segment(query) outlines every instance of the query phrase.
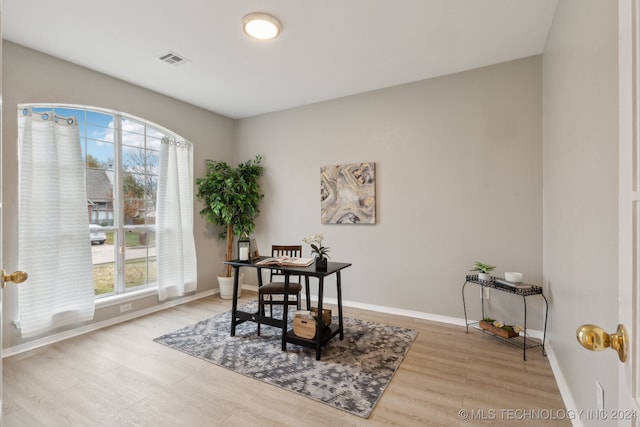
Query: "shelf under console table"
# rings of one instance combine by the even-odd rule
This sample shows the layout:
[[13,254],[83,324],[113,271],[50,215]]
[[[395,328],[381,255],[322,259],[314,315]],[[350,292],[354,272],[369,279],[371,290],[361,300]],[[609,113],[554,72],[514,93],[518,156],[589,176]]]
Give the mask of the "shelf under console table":
[[[469,326],[475,327],[502,339],[508,343],[522,348],[523,352],[523,360],[526,360],[526,350],[537,347],[542,347],[542,354],[546,356],[545,346],[547,322],[548,314],[548,302],[543,293],[542,287],[536,285],[522,284],[517,285],[521,287],[500,283],[501,278],[491,277],[491,280],[483,280],[479,279],[477,274],[472,275],[467,275],[462,287],[462,297],[465,320],[466,332],[469,333]],[[514,338],[503,338],[495,334],[480,327],[478,322],[468,322],[465,294],[465,288],[468,283],[474,284],[484,288],[491,288],[503,292],[521,296],[523,300],[523,311],[524,323],[522,335]],[[542,341],[527,336],[527,297],[539,295],[543,298],[544,304],[544,323]],[[485,307],[483,295],[481,293],[481,298],[482,319],[485,319]]]

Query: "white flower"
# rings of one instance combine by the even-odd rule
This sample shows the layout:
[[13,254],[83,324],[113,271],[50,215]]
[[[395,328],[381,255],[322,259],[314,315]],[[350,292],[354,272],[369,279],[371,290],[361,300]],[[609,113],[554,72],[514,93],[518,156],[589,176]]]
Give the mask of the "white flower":
[[324,237],[323,233],[317,232],[312,235],[303,239],[304,242],[308,244],[315,244],[321,247],[321,243],[324,238]]
[[493,325],[498,328],[502,328],[504,325],[503,323],[497,320],[493,322]]
[[317,258],[323,259],[330,257],[326,254],[329,252],[329,248],[322,246],[322,241],[324,237],[323,233],[317,232],[312,235],[308,237],[302,238],[303,241],[311,246],[311,252],[316,255]]
[[519,326],[515,325],[517,326],[513,326],[515,327],[513,328],[515,332],[519,334],[519,333],[523,331],[523,328]]

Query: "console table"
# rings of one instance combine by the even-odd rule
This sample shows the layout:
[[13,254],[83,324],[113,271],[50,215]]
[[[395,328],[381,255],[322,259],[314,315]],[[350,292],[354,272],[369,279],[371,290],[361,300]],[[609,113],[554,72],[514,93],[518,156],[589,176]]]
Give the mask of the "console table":
[[[523,297],[523,309],[524,325],[521,339],[517,338],[504,338],[506,342],[522,347],[523,351],[523,358],[526,362],[526,349],[537,347],[542,347],[542,352],[546,357],[545,347],[546,331],[548,311],[548,303],[546,298],[543,293],[542,287],[534,285],[523,284],[531,287],[526,288],[518,288],[496,282],[499,278],[493,277],[487,281],[479,279],[477,274],[473,275],[467,275],[464,283],[462,287],[462,297],[466,329],[467,334],[470,326],[478,326],[479,322],[468,322],[465,296],[465,288],[468,282],[479,286],[482,288],[489,288]],[[533,342],[532,338],[527,339],[527,302],[526,297],[540,295],[543,299],[545,304],[543,337],[540,343]],[[482,319],[485,318],[484,298],[481,292]],[[483,331],[490,333],[490,332],[483,329]],[[492,334],[499,338],[499,336]]]
[[[287,343],[295,344],[316,349],[316,361],[321,359],[321,347],[338,334],[341,341],[344,337],[342,301],[341,282],[341,270],[351,266],[351,263],[328,262],[327,271],[317,271],[314,264],[307,267],[299,267],[260,265],[255,264],[266,257],[259,257],[250,262],[236,260],[224,262],[234,268],[234,284],[232,308],[231,336],[235,336],[236,325],[248,321],[255,321],[277,327],[282,329],[282,351],[286,350]],[[307,290],[310,276],[318,279],[318,300],[317,305],[318,313],[322,313],[323,305],[324,277],[336,274],[338,313],[338,325],[331,324],[328,328],[324,326],[321,315],[316,316],[316,334],[314,338],[308,339],[297,336],[288,327],[288,297],[290,276],[304,276]],[[237,310],[239,271],[242,267],[256,268],[258,278],[258,287],[262,286],[262,278],[261,269],[277,269],[285,274],[285,295],[283,310],[283,320],[277,319],[262,315],[258,312],[252,313]],[[310,307],[310,298],[307,294],[307,307]]]

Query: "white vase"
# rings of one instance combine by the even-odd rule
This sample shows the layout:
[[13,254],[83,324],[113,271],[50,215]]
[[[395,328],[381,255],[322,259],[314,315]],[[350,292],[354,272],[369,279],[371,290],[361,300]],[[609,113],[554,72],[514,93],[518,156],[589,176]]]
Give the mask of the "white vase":
[[491,276],[490,273],[478,273],[478,279],[481,280],[485,281],[489,281],[491,280]]
[[[233,292],[234,278],[233,276],[229,277],[218,276],[218,278],[220,297],[223,299],[233,299]],[[241,297],[243,278],[244,280],[244,273],[240,273],[239,280],[238,297]]]

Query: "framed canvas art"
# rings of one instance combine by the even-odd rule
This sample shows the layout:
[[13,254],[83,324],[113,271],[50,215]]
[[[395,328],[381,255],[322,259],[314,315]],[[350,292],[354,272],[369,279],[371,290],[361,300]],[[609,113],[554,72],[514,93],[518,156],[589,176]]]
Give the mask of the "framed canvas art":
[[375,183],[375,163],[371,162],[339,165],[321,167],[321,223],[326,224],[376,224]]

